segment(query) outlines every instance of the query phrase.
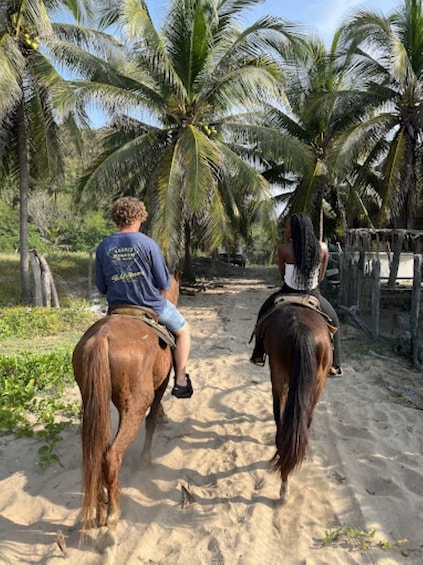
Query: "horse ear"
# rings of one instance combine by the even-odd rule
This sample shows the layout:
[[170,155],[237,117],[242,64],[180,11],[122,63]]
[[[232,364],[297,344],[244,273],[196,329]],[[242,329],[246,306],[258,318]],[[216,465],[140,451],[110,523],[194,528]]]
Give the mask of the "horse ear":
[[179,282],[182,276],[183,272],[181,270],[177,270],[174,275],[175,279]]

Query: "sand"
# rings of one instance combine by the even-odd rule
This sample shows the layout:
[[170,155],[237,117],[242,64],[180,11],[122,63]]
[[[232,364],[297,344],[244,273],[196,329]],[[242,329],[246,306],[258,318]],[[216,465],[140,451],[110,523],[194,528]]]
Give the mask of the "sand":
[[[189,401],[173,398],[168,388],[163,402],[169,421],[157,428],[153,443],[153,466],[143,469],[138,462],[144,434],[143,426],[126,454],[120,474],[122,516],[115,531],[92,530],[85,543],[80,545],[81,473],[80,435],[77,425],[66,430],[57,450],[60,463],[43,470],[37,467],[39,442],[7,435],[0,437],[0,564],[79,564],[248,565],[351,564],[376,563],[381,565],[423,563],[423,493],[422,374],[410,367],[405,359],[375,351],[375,344],[363,342],[363,335],[349,325],[343,324],[344,378],[328,380],[312,423],[310,452],[304,464],[290,477],[290,496],[285,506],[278,503],[280,480],[268,465],[274,453],[274,426],[268,365],[261,369],[249,364],[249,340],[258,308],[275,286],[247,272],[245,277],[226,278],[208,285],[206,290],[193,296],[181,295],[180,308],[190,323],[193,343],[189,369],[196,392]],[[68,394],[78,396],[76,385]]]

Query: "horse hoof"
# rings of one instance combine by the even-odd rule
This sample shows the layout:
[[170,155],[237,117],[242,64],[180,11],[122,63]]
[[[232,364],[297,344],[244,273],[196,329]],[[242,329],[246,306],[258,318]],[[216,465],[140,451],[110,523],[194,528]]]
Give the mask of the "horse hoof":
[[110,513],[109,513],[106,526],[113,530],[116,526],[120,518],[121,514],[121,512],[119,511],[114,511]]
[[114,547],[115,547],[117,543],[115,531],[105,527],[104,531],[100,530],[97,536],[95,546],[99,552],[104,554]]
[[104,526],[106,526],[107,520],[107,506],[100,503],[97,507],[96,518],[95,522],[97,527],[100,528]]
[[164,411],[163,413],[158,416],[157,420],[157,424],[160,425],[166,424],[170,422],[169,418],[168,417]]
[[96,522],[97,529],[103,527],[107,525],[107,517],[99,517]]
[[150,457],[145,456],[141,457],[141,466],[144,467],[151,467],[152,465],[152,461],[151,457]]

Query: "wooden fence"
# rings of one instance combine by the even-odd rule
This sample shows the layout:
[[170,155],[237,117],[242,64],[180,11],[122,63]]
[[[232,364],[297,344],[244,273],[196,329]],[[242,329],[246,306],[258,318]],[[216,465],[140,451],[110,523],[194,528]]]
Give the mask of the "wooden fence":
[[361,230],[348,230],[344,246],[339,251],[339,274],[338,309],[350,315],[358,325],[374,339],[381,337],[394,337],[400,333],[408,339],[410,360],[415,364],[423,363],[423,350],[421,342],[421,323],[422,253],[423,232],[406,230]]

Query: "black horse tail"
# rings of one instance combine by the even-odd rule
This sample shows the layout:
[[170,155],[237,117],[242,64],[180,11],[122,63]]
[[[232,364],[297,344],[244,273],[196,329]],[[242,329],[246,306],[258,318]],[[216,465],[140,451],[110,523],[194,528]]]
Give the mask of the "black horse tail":
[[274,470],[280,473],[282,480],[286,479],[291,472],[300,466],[306,455],[309,441],[309,428],[311,423],[313,410],[315,403],[315,381],[317,370],[317,366],[315,350],[315,342],[313,332],[307,327],[295,321],[291,327],[291,343],[287,345],[293,353],[293,363],[286,405],[280,423],[277,427],[276,440],[276,453],[272,460]]

